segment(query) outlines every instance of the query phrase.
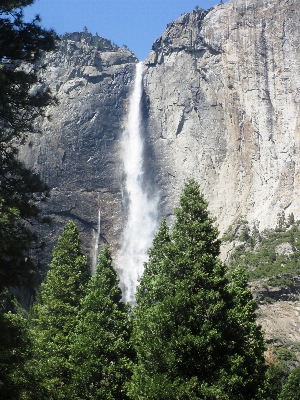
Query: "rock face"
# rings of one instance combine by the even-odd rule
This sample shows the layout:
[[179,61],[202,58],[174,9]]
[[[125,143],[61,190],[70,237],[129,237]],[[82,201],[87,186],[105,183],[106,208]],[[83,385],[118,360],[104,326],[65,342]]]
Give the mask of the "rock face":
[[[206,12],[196,10],[169,24],[166,31],[155,43],[145,63],[143,107],[145,138],[145,178],[160,191],[160,214],[171,216],[185,181],[189,177],[195,177],[209,202],[209,206],[223,233],[230,225],[238,227],[237,221],[244,216],[250,223],[254,221],[259,229],[275,227],[278,212],[293,213],[296,219],[300,219],[300,171],[299,167],[300,133],[300,2],[296,0],[230,0],[225,4],[221,4]],[[47,55],[43,61],[48,67],[43,77],[59,100],[59,106],[47,109],[48,117],[37,122],[44,134],[34,136],[29,146],[21,148],[21,156],[28,165],[40,173],[52,190],[52,198],[44,207],[44,213],[53,218],[53,225],[39,232],[49,245],[43,261],[49,261],[51,250],[67,219],[74,219],[80,228],[85,252],[91,261],[95,252],[99,208],[101,212],[101,228],[99,244],[109,242],[115,259],[121,246],[123,229],[126,222],[126,204],[123,198],[122,134],[129,104],[129,95],[132,89],[137,59],[129,50],[116,48],[109,41],[86,33],[67,34],[61,38],[57,52]],[[253,290],[265,298],[271,299],[272,304],[260,303],[258,315],[270,343],[278,336],[281,341],[300,342],[299,297],[299,284],[295,292],[262,285]],[[288,242],[275,248],[278,254],[292,254],[294,250]],[[223,258],[227,258],[233,246],[229,243],[229,248],[223,247]]]
[[[213,215],[217,217],[221,233],[243,216],[250,222],[255,220],[260,229],[276,226],[278,212],[284,210],[300,219],[300,179],[299,162],[300,140],[300,38],[299,19],[300,3],[296,0],[231,0],[208,11],[196,10],[169,24],[166,31],[155,43],[145,63],[143,110],[146,138],[145,157],[146,173],[160,190],[160,214],[171,215],[186,178],[195,177],[200,183]],[[121,156],[121,138],[128,109],[128,100],[134,77],[136,58],[129,50],[116,48],[107,40],[83,32],[63,36],[58,52],[48,55],[44,61],[48,66],[44,79],[59,99],[59,106],[47,111],[51,118],[39,122],[44,134],[33,138],[30,147],[23,148],[21,154],[26,163],[39,172],[52,189],[52,200],[46,205],[45,212],[54,218],[54,224],[44,233],[51,246],[68,218],[78,221],[82,233],[86,252],[92,258],[96,239],[98,211],[101,207],[101,242],[109,241],[114,253],[118,251],[126,218],[122,201],[123,170]]]
[[[160,192],[159,214],[171,216],[186,178],[193,177],[199,182],[222,232],[243,217],[250,223],[254,221],[259,229],[276,226],[278,212],[293,213],[296,219],[300,219],[300,175],[299,164],[300,142],[300,2],[296,0],[230,0],[225,4],[221,4],[206,12],[196,10],[169,24],[166,31],[155,43],[145,63],[143,109],[145,140],[145,176]],[[21,149],[21,156],[28,165],[40,173],[52,190],[52,197],[43,212],[53,218],[53,225],[40,232],[48,244],[45,261],[49,260],[52,248],[67,219],[74,219],[80,228],[85,252],[91,261],[95,252],[99,208],[101,212],[101,228],[99,244],[109,242],[115,258],[121,246],[123,229],[126,222],[126,204],[123,197],[122,133],[124,129],[135,72],[136,57],[128,50],[116,48],[109,41],[86,33],[68,34],[61,38],[57,52],[47,55],[43,61],[48,67],[43,77],[59,100],[59,106],[47,109],[48,117],[37,122],[44,134],[32,137],[30,145]],[[272,341],[276,335],[284,340],[299,341],[299,293],[291,293],[278,288],[262,287],[255,290],[274,301],[271,305],[262,303],[259,309],[259,320],[266,330],[267,339]],[[284,245],[276,250],[281,254],[292,253],[294,249]],[[227,257],[232,248],[223,248],[223,258]]]
[[292,255],[295,251],[295,247],[293,246],[288,242],[287,243],[283,243],[277,246],[276,245],[275,251],[276,255],[288,255],[288,256]]
[[169,25],[165,33],[154,43],[152,51],[146,61],[145,90],[148,97],[148,124],[149,134],[159,169],[158,178],[166,213],[170,213],[173,206],[177,201],[185,179],[192,176],[198,180],[222,231],[243,215],[250,221],[258,221],[260,229],[275,226],[278,212],[284,210],[288,213],[293,212],[296,218],[300,218],[300,204],[298,200],[300,188],[299,156],[300,132],[299,94],[300,88],[300,38],[299,19],[300,3],[295,0],[272,0],[268,1],[254,0],[231,0],[212,9],[206,15],[199,10],[184,15]]
[[48,54],[43,62],[48,67],[44,77],[45,85],[50,85],[53,94],[57,96],[60,105],[47,109],[50,119],[46,118],[38,123],[43,133],[32,138],[30,145],[21,150],[21,156],[27,164],[40,173],[42,177],[50,186],[52,195],[43,212],[53,218],[53,224],[41,232],[48,244],[45,262],[49,260],[49,253],[67,220],[72,219],[76,221],[81,231],[84,249],[90,260],[92,260],[97,234],[98,210],[101,209],[101,232],[100,243],[109,242],[114,250],[118,248],[123,221],[122,200],[121,192],[122,172],[120,156],[121,150],[121,136],[126,115],[128,95],[134,76],[136,57],[128,50],[116,48],[109,41],[86,33],[68,34],[61,38],[57,52]]
[[300,302],[298,301],[293,302],[287,301],[279,301],[272,304],[266,304],[260,305],[257,312],[258,318],[258,323],[262,325],[265,335],[266,341],[271,344],[278,341],[278,345],[289,342],[293,342],[300,343]]

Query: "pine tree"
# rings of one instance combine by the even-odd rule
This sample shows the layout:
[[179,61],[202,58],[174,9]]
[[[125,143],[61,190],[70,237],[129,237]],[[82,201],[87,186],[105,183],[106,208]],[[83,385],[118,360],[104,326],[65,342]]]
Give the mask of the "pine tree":
[[18,159],[18,147],[20,143],[24,143],[30,133],[35,131],[35,121],[38,116],[43,115],[45,106],[56,103],[49,89],[43,87],[37,72],[44,67],[39,60],[43,52],[54,50],[56,37],[53,31],[44,30],[39,24],[40,18],[36,17],[34,21],[25,23],[23,19],[23,7],[32,4],[35,0],[2,0],[0,6],[0,155],[0,220],[6,223],[0,225],[0,292],[9,286],[24,285],[30,278],[33,267],[29,254],[33,244],[37,241],[37,237],[33,232],[32,227],[28,229],[28,221],[32,224],[43,222],[41,218],[38,203],[45,200],[49,197],[49,191],[47,185]]
[[81,242],[76,224],[69,220],[53,251],[52,259],[46,279],[41,285],[38,302],[34,307],[35,318],[34,323],[36,353],[34,363],[39,374],[42,385],[47,395],[42,396],[48,399],[64,399],[69,388],[71,377],[71,366],[69,362],[71,343],[71,337],[77,324],[80,302],[86,293],[87,282],[90,278],[90,269],[80,247]]
[[38,86],[42,88],[38,76],[38,71],[43,67],[38,61],[44,51],[54,50],[56,37],[53,31],[49,31],[41,28],[39,16],[33,22],[24,23],[22,9],[28,5],[32,4],[34,0],[1,0],[0,9],[0,162],[0,392],[3,399],[18,399],[26,385],[27,370],[23,366],[30,353],[30,339],[26,322],[22,315],[12,312],[7,314],[3,300],[7,288],[31,283],[32,273],[35,267],[30,257],[30,249],[41,246],[33,229],[34,225],[45,221],[40,215],[38,204],[48,198],[49,192],[47,185],[18,159],[18,147],[35,128],[35,118],[42,114],[45,107],[56,102],[47,88],[38,90]]
[[109,249],[105,246],[99,257],[95,275],[88,284],[88,293],[82,302],[79,317],[79,323],[72,338],[73,344],[71,351],[71,362],[74,368],[73,377],[73,386],[72,399],[88,399],[123,400],[127,398],[124,386],[130,375],[130,359],[133,353],[129,342],[130,324],[128,316],[128,306],[121,302],[121,291],[118,286],[118,281],[116,273],[113,268]]
[[279,397],[279,400],[299,400],[300,396],[300,366],[298,366],[292,370],[285,385],[283,386],[282,391]]
[[284,367],[280,362],[276,354],[275,350],[273,346],[268,346],[267,350],[265,354],[265,359],[267,368],[265,376],[265,382],[264,386],[261,391],[262,395],[261,396],[263,400],[274,400],[278,399],[280,394],[282,390],[283,385],[287,378],[287,372]]
[[149,260],[145,265],[145,271],[138,288],[133,333],[133,341],[137,354],[137,362],[133,370],[133,378],[129,388],[129,394],[132,399],[220,399],[224,400],[255,399],[259,389],[263,384],[265,368],[263,335],[255,320],[255,306],[244,275],[242,271],[237,271],[230,277],[226,275],[226,268],[218,258],[220,245],[217,229],[207,209],[207,203],[199,191],[199,185],[191,179],[185,187],[180,202],[180,207],[175,210],[176,220],[170,234],[164,220],[149,252]]
[[0,328],[1,332],[0,349],[0,387],[1,399],[10,400],[19,400],[26,390],[32,377],[30,377],[26,367],[26,361],[31,356],[32,344],[29,332],[27,320],[20,314],[10,312],[0,313]]

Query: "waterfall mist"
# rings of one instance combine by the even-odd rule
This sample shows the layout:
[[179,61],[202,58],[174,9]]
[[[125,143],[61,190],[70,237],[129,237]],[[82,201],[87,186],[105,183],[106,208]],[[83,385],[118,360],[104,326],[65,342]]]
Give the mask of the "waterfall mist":
[[123,133],[123,138],[122,142],[123,150],[123,158],[125,177],[125,188],[124,192],[128,202],[127,221],[124,232],[123,245],[118,259],[117,266],[119,271],[123,294],[123,300],[132,304],[135,302],[135,294],[138,281],[143,272],[143,264],[147,259],[147,250],[151,246],[153,237],[157,227],[157,215],[158,195],[151,193],[147,190],[147,184],[145,176],[144,149],[144,134],[141,108],[141,104],[143,89],[143,63],[138,63],[136,67],[136,74],[134,88],[130,98],[130,105],[126,127]]

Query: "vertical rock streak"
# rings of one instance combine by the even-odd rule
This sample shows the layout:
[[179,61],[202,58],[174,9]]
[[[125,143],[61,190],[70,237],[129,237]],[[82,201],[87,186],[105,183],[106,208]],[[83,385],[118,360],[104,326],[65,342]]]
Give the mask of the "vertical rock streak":
[[155,195],[150,196],[146,188],[145,175],[144,151],[143,136],[143,126],[141,108],[141,104],[143,88],[143,63],[139,62],[136,67],[136,74],[134,88],[130,98],[130,105],[126,127],[123,134],[123,157],[125,177],[125,191],[128,203],[127,222],[124,232],[123,246],[118,261],[117,266],[119,271],[123,294],[123,300],[133,304],[135,301],[135,294],[138,281],[143,272],[143,264],[147,258],[147,251],[151,244],[154,233],[157,226],[157,207],[158,199]]

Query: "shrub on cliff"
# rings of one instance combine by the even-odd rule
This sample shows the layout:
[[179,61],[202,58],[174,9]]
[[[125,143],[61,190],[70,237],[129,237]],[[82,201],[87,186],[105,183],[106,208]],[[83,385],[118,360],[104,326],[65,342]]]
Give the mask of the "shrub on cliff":
[[145,265],[145,271],[138,288],[134,322],[133,341],[137,354],[137,362],[133,370],[133,378],[129,386],[129,394],[132,399],[219,399],[257,399],[259,389],[263,386],[265,372],[264,347],[263,335],[255,320],[255,306],[244,275],[241,270],[234,271],[229,278],[226,274],[226,268],[218,258],[220,243],[217,237],[218,233],[207,209],[207,203],[199,191],[199,185],[191,179],[185,187],[180,202],[180,207],[175,210],[176,220],[171,233],[164,220],[149,252],[149,260]]

